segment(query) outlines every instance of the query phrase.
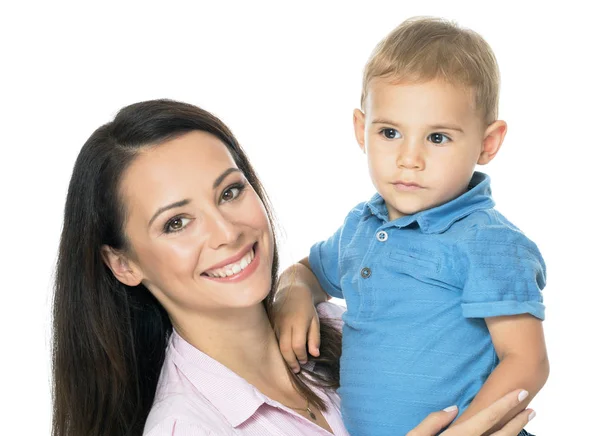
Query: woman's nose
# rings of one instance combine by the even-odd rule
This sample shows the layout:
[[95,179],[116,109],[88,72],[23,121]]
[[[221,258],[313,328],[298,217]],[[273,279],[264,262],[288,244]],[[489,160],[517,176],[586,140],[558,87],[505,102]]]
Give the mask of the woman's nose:
[[230,218],[219,212],[217,212],[212,216],[210,218],[210,224],[208,229],[209,233],[209,245],[214,249],[218,248],[223,245],[233,244],[238,241],[241,233],[241,227],[230,219]]

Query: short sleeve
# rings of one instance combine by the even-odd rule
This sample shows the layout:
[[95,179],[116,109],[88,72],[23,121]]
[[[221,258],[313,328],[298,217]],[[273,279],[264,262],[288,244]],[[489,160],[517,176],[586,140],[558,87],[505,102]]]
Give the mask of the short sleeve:
[[312,270],[325,292],[331,296],[338,298],[343,298],[343,294],[341,289],[339,264],[340,256],[340,246],[341,234],[344,227],[343,225],[329,239],[314,244],[311,248],[309,258],[309,263]]
[[468,318],[480,318],[529,313],[542,321],[545,316],[545,308],[541,291],[546,285],[546,269],[544,261],[536,245],[519,230],[502,225],[491,225],[471,231],[458,245],[466,265],[466,277],[462,297],[462,307],[463,315]]

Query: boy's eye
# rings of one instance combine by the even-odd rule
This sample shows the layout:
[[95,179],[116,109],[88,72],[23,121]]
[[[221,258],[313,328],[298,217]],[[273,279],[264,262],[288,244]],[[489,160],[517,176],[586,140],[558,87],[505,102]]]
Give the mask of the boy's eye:
[[380,132],[388,139],[396,139],[400,138],[400,133],[395,129],[389,128],[385,128]]
[[191,220],[189,218],[179,217],[175,217],[167,222],[164,229],[165,233],[173,233],[184,229]]
[[443,144],[450,141],[449,137],[443,134],[439,133],[433,133],[428,136],[428,140],[436,144]]

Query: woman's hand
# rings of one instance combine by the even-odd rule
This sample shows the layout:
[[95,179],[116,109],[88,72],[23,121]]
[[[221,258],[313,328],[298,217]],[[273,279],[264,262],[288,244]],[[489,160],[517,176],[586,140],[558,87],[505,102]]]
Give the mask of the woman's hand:
[[[508,412],[519,404],[527,395],[519,395],[524,390],[515,390],[498,400],[488,407],[467,420],[452,427],[440,434],[440,436],[479,436],[483,434],[491,428],[503,418]],[[442,411],[432,413],[415,428],[408,433],[407,436],[433,436],[438,435],[440,431],[451,423],[458,413],[457,407],[451,407]],[[490,436],[516,436],[535,415],[534,411],[530,409],[526,409],[517,415],[502,428]]]

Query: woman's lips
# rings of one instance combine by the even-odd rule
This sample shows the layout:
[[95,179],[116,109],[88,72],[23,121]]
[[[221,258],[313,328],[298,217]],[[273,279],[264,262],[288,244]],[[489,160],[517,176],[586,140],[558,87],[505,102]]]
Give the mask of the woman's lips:
[[228,282],[228,283],[241,281],[245,279],[255,272],[258,267],[260,263],[260,254],[258,248],[258,243],[255,243],[252,248],[254,251],[254,257],[250,263],[241,271],[230,276],[224,277],[212,277],[202,273],[202,277],[209,280],[220,282]]
[[205,270],[208,271],[220,268],[236,262],[243,258],[257,243],[253,243],[247,245],[242,249],[235,255],[216,264]]

